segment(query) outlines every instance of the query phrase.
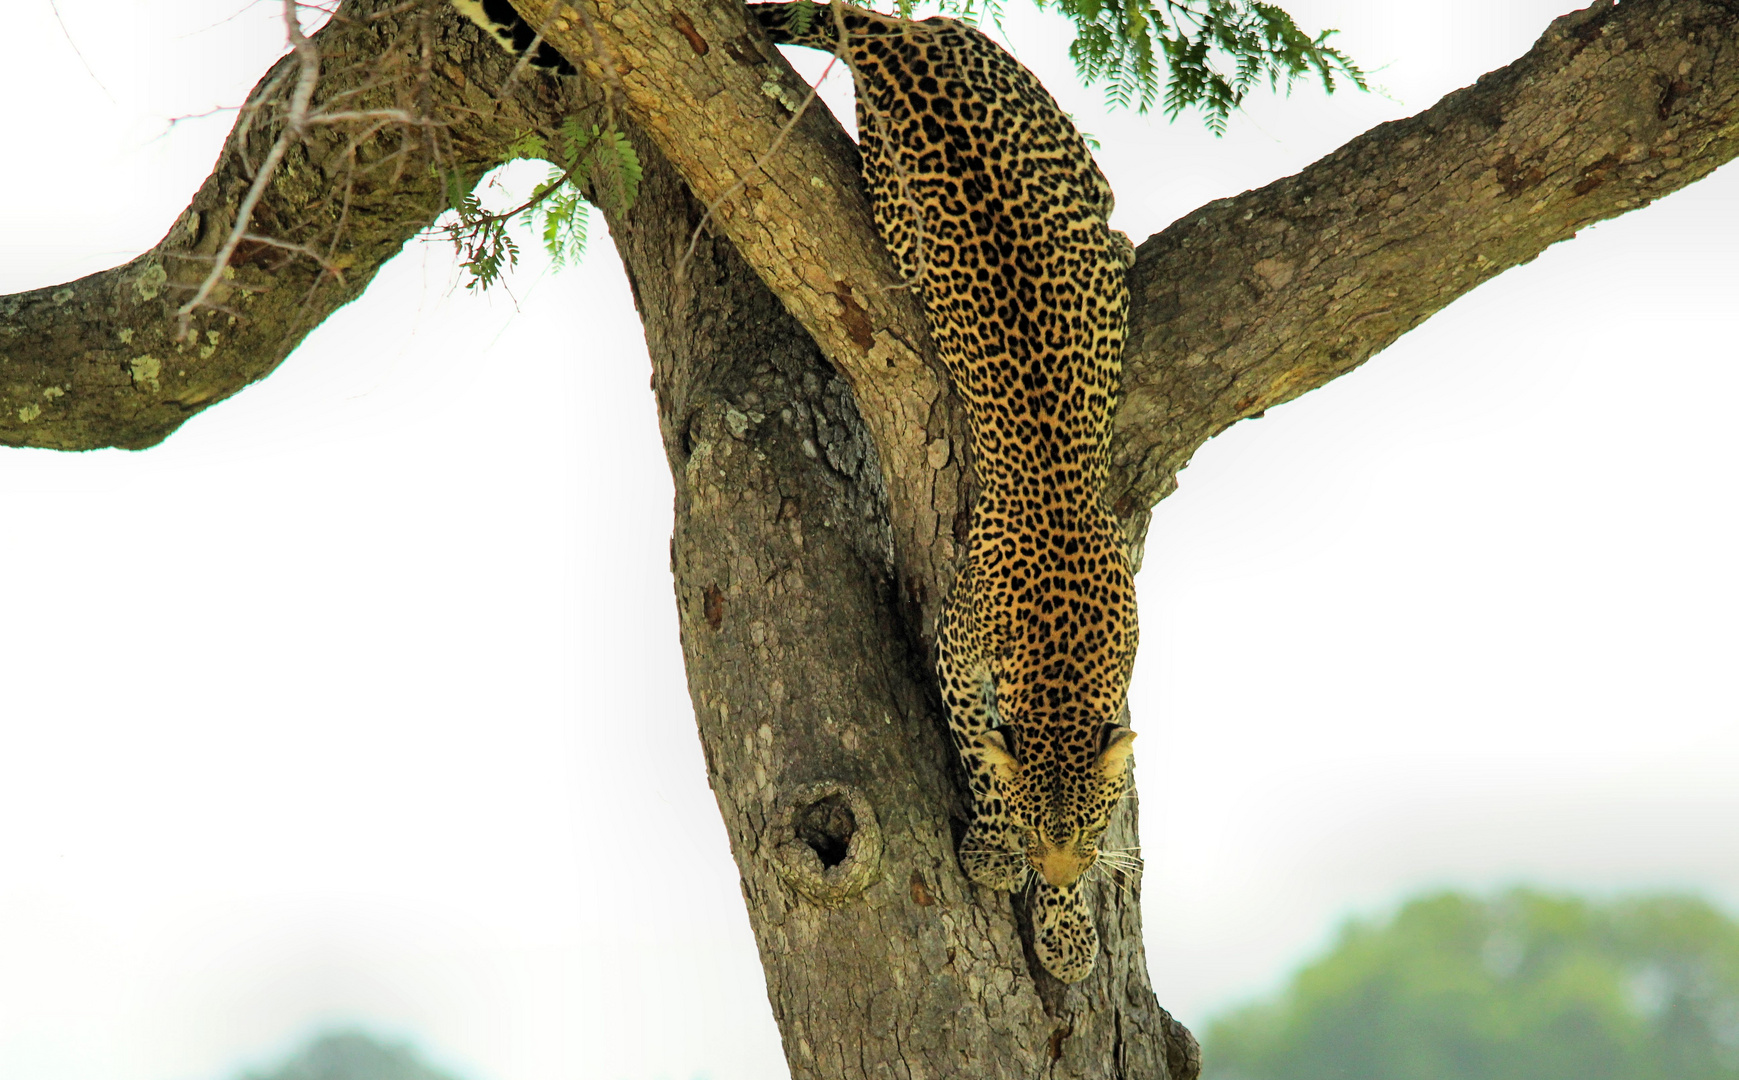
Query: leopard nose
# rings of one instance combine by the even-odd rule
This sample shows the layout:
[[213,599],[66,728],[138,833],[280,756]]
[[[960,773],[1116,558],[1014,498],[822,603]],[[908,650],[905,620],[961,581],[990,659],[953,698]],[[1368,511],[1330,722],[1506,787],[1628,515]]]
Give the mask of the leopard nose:
[[1047,883],[1055,887],[1065,887],[1076,882],[1091,864],[1092,858],[1082,856],[1070,850],[1058,848],[1043,852],[1033,860],[1036,868]]

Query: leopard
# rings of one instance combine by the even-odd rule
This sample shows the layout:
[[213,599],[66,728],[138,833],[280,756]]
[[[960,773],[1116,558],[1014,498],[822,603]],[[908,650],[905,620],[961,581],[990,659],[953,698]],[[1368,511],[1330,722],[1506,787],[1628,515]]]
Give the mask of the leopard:
[[522,57],[527,64],[554,75],[577,76],[578,70],[548,43],[542,41],[536,30],[516,11],[508,0],[449,0],[452,7],[461,15],[483,30],[486,37],[494,41],[511,54]]
[[1044,969],[1064,983],[1079,982],[1091,973],[1100,943],[1085,891],[1091,870],[1118,857],[1098,845],[1130,782],[1134,733],[1128,723],[1127,698],[1138,633],[1132,568],[1126,536],[1106,502],[1113,415],[1118,399],[1134,249],[1126,235],[1109,227],[1113,193],[1076,126],[1034,75],[979,29],[949,18],[905,19],[845,4],[788,3],[747,5],[773,42],[825,50],[845,60],[854,76],[861,170],[878,230],[904,281],[924,307],[937,353],[964,405],[977,485],[960,565],[936,632],[935,669],[951,736],[964,768],[972,807],[958,853],[966,875],[980,886],[1027,895],[1033,953]]

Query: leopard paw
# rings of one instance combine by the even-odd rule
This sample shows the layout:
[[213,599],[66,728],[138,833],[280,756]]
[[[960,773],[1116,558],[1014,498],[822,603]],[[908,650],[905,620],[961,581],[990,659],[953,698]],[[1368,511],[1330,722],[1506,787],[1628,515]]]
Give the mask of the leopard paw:
[[1071,983],[1084,979],[1094,966],[1099,940],[1092,916],[1086,905],[1083,883],[1057,888],[1041,881],[1036,885],[1031,905],[1035,953],[1044,968],[1061,981]]
[[1009,842],[1005,829],[997,828],[979,820],[969,828],[959,847],[960,861],[969,878],[976,883],[996,890],[1013,892],[1023,887],[1030,873],[1030,868],[1019,846]]

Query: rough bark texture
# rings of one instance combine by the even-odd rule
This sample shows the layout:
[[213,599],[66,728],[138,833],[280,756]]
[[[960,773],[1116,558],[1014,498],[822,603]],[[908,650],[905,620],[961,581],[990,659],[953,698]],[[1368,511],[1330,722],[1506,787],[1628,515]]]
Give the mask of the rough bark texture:
[[[311,125],[305,138],[294,143],[251,217],[249,232],[317,252],[338,274],[327,273],[312,257],[262,241],[243,241],[210,308],[194,316],[192,340],[181,340],[176,312],[207,275],[261,161],[284,127],[285,106],[297,78],[293,56],[278,62],[249,97],[261,106],[231,134],[210,177],[158,245],[127,264],[59,286],[0,297],[0,444],[74,450],[111,446],[138,450],[159,443],[193,415],[268,374],[330,313],[359,296],[380,266],[446,208],[442,171],[457,174],[462,191],[500,162],[516,133],[555,126],[566,115],[591,115],[601,96],[589,83],[521,75],[508,84],[513,61],[440,7],[404,10],[376,0],[351,4],[314,38],[322,63],[313,112],[376,113],[365,119]],[[380,115],[391,109],[413,119],[407,124]]]
[[[953,855],[962,820],[954,758],[933,692],[930,660],[899,613],[884,490],[875,448],[848,386],[722,235],[701,241],[684,282],[672,277],[670,260],[705,212],[653,146],[642,144],[646,173],[640,200],[626,220],[611,221],[647,329],[664,438],[678,492],[672,554],[688,676],[712,782],[732,843],[791,1069],[796,1077],[1193,1077],[1195,1041],[1155,1002],[1143,960],[1136,884],[1101,888],[1097,900],[1105,951],[1089,981],[1069,988],[1043,973],[1026,953],[1009,896],[970,885]],[[1132,803],[1107,843],[1134,846]]]
[[[1154,1003],[1142,959],[1136,882],[1097,897],[1105,952],[1088,982],[1064,988],[1032,964],[1011,899],[967,884],[952,853],[961,818],[956,771],[931,686],[927,633],[950,578],[969,480],[957,408],[931,358],[915,304],[895,283],[862,199],[853,150],[732,0],[523,3],[523,11],[592,78],[557,82],[523,73],[497,103],[510,64],[438,2],[402,11],[388,0],[351,0],[318,40],[325,67],[318,100],[353,110],[402,109],[418,121],[320,126],[295,145],[252,230],[319,251],[343,278],[280,246],[244,245],[218,310],[195,319],[196,341],[177,341],[175,310],[206,270],[276,124],[269,111],[231,139],[213,175],[158,249],[125,266],[60,287],[0,299],[0,444],[68,448],[152,446],[193,413],[263,376],[443,207],[431,159],[470,181],[496,161],[513,135],[591,110],[633,134],[647,168],[640,203],[611,221],[645,323],[678,503],[672,557],[692,698],[794,1075],[1193,1077],[1199,1062],[1192,1039]],[[1582,228],[1692,182],[1735,154],[1739,6],[1728,0],[1630,0],[1559,19],[1526,57],[1415,118],[1377,128],[1295,177],[1203,208],[1145,243],[1131,275],[1134,309],[1113,481],[1118,511],[1137,531],[1195,448],[1225,426],[1345,373],[1466,290]],[[255,95],[284,98],[287,63]],[[1133,845],[1133,808],[1107,843]],[[713,223],[686,254],[710,203]]]

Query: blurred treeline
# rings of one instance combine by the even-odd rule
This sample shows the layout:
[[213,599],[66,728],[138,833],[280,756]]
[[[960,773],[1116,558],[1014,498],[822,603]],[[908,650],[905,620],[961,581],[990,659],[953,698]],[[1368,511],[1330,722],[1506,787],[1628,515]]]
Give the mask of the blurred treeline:
[[1209,1026],[1204,1080],[1676,1080],[1739,1080],[1739,925],[1701,901],[1677,896],[1599,903],[1520,890],[1487,900],[1446,893],[1408,903],[1387,925],[1351,922],[1329,954],[1303,969],[1277,1001],[1241,1010]]
[[338,1032],[319,1036],[279,1068],[267,1074],[246,1073],[241,1080],[452,1080],[451,1076],[426,1066],[408,1044],[381,1042],[362,1032]]

